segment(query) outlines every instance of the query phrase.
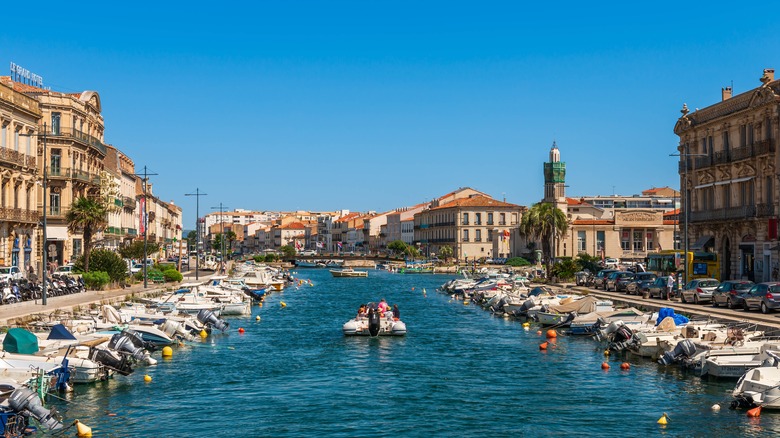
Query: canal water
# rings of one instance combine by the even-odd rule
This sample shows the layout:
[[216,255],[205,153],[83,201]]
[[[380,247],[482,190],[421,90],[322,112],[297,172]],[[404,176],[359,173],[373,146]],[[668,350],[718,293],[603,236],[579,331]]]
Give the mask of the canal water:
[[[780,415],[765,411],[760,418],[748,418],[744,411],[728,410],[733,382],[707,381],[639,358],[609,356],[610,370],[602,371],[603,348],[586,338],[560,337],[545,353],[538,349],[543,340],[535,328],[525,331],[519,322],[497,318],[473,305],[466,306],[435,290],[451,276],[394,274],[370,270],[368,278],[332,278],[327,270],[300,270],[296,275],[315,284],[270,295],[262,307],[255,306],[251,317],[231,318],[231,332],[175,349],[173,358],[97,385],[79,386],[65,400],[52,402],[68,422],[77,419],[92,427],[95,436],[122,437],[401,436],[563,436],[776,436],[780,431]],[[344,337],[340,326],[354,316],[360,304],[383,298],[398,306],[409,333],[403,338]],[[656,424],[664,412],[671,418],[666,426]],[[633,364],[629,372],[619,370],[623,360]],[[721,405],[720,412],[712,412],[711,405]],[[152,382],[144,383],[145,373],[152,377]]]

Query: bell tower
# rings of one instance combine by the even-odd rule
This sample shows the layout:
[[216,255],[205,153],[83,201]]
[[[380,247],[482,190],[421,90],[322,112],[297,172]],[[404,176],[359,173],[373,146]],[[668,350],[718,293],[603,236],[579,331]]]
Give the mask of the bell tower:
[[560,161],[560,152],[557,147],[555,140],[549,154],[549,162],[544,163],[544,174],[545,182],[543,202],[554,204],[565,212],[566,201],[565,190],[565,182],[566,164]]

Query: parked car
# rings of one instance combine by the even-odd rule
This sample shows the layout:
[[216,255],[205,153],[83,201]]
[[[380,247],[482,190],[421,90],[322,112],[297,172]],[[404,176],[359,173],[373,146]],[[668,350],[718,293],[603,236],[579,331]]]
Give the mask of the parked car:
[[714,290],[719,286],[720,282],[713,278],[701,278],[692,280],[685,285],[680,293],[680,299],[682,303],[686,303],[693,302],[694,304],[698,304],[702,302],[711,302]]
[[610,273],[605,282],[605,291],[612,290],[616,292],[620,290],[625,290],[626,284],[634,277],[634,273],[627,271],[617,271]]
[[144,265],[140,263],[135,263],[131,265],[130,270],[131,275],[141,271],[143,270]]
[[608,276],[612,273],[618,271],[615,269],[605,269],[598,272],[594,279],[594,288],[598,289],[600,287],[605,289],[605,283]]
[[657,279],[657,275],[653,273],[649,272],[637,272],[634,276],[631,282],[626,285],[626,289],[627,293],[631,294],[635,294],[639,295],[646,291],[650,285]]
[[317,254],[315,250],[302,250],[298,252],[299,255],[304,256],[314,256]]
[[658,297],[658,298],[662,299],[666,298],[667,290],[668,288],[669,276],[663,276],[655,278],[657,279],[647,286],[648,296],[650,298]]
[[769,313],[770,311],[780,309],[780,282],[767,282],[754,285],[747,294],[744,295],[744,302],[743,306],[745,310],[760,309],[762,313]]
[[19,280],[23,278],[23,274],[18,266],[2,266],[0,269],[0,281]]
[[54,274],[56,274],[69,275],[73,273],[74,269],[74,265],[72,264],[65,264],[67,265],[60,266],[56,268]]
[[744,295],[747,294],[754,285],[753,281],[743,280],[729,280],[721,283],[715,290],[712,297],[712,305],[716,307],[723,305],[731,309],[740,308],[744,308]]

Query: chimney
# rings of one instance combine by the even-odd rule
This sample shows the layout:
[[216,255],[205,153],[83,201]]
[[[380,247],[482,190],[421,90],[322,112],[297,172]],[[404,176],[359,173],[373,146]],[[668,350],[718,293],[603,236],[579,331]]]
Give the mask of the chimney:
[[730,87],[724,87],[726,88],[722,88],[722,101],[724,101],[731,98],[732,96],[732,88]]
[[774,81],[774,69],[764,69],[762,78],[760,79],[762,83],[766,84],[769,82]]

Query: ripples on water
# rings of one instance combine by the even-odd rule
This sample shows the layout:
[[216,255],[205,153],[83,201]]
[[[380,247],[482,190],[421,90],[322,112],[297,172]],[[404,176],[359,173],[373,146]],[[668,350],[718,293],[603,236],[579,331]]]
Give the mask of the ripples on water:
[[[97,385],[78,386],[67,402],[53,402],[69,422],[77,418],[92,427],[97,436],[115,437],[270,436],[553,436],[770,436],[780,432],[780,414],[765,413],[759,419],[747,419],[744,412],[727,409],[734,382],[705,381],[637,358],[609,357],[613,369],[602,372],[603,349],[589,339],[559,337],[546,353],[538,350],[542,339],[533,328],[525,332],[519,322],[497,318],[474,306],[465,306],[434,290],[450,277],[435,275],[401,275],[371,270],[369,278],[333,279],[326,270],[299,270],[299,278],[313,279],[315,286],[289,290],[268,297],[263,308],[255,306],[251,317],[231,319],[231,332],[175,350],[173,359]],[[402,338],[343,337],[340,326],[354,316],[359,304],[382,299],[398,304],[410,332]],[[665,428],[655,423],[665,411],[672,418]],[[631,361],[631,371],[619,371],[620,362]],[[721,403],[722,411],[713,414],[712,404]],[[143,383],[144,373],[153,377],[153,383]],[[237,334],[238,327],[246,328],[246,334]]]

